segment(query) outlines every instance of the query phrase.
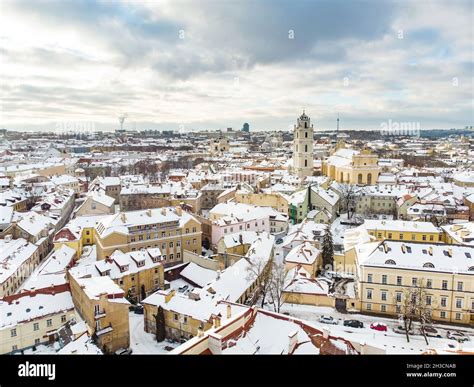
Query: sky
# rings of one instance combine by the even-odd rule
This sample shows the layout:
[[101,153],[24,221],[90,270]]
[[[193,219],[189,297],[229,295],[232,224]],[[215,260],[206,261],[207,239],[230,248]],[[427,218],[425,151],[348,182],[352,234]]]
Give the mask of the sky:
[[113,130],[119,127],[118,116],[126,115],[124,129],[213,130],[231,127],[238,131],[246,121],[252,130],[289,130],[304,108],[316,130],[334,129],[339,115],[341,129],[377,129],[389,122],[417,124],[421,129],[440,128],[462,128],[473,123],[473,1],[374,1],[327,0],[301,1],[262,0],[82,1],[1,0],[0,8],[0,127],[15,130],[45,130],[70,128],[80,130]]

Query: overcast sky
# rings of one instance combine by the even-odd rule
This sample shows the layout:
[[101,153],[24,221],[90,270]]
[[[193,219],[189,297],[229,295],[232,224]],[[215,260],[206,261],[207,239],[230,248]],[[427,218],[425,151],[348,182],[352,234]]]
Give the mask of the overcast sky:
[[252,130],[288,130],[304,107],[317,129],[334,129],[338,113],[342,129],[377,129],[387,120],[419,123],[422,129],[462,127],[473,124],[473,10],[471,1],[309,1],[181,1],[22,1],[1,0],[0,5],[0,77],[1,103],[0,126],[9,129],[50,129],[59,124],[93,122],[99,130],[118,128],[118,115],[126,111],[125,129],[176,129],[187,130],[227,128],[241,129],[243,122],[249,122]]

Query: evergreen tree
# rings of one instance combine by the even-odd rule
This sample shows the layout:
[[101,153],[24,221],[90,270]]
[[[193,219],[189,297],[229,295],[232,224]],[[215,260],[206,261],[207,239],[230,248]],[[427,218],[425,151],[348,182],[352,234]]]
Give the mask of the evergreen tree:
[[159,306],[156,315],[154,315],[155,319],[156,329],[156,336],[157,342],[161,342],[165,340],[165,320],[163,307]]
[[325,231],[325,234],[323,240],[322,248],[322,252],[323,268],[326,270],[330,268],[333,270],[334,260],[334,248],[331,230],[330,229],[330,225],[328,225]]

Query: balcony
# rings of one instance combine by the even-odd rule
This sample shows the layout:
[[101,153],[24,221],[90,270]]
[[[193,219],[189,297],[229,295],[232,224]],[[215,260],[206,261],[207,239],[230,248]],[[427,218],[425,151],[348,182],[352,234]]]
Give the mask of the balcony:
[[100,311],[95,311],[94,315],[94,319],[97,320],[106,316],[106,311],[104,310],[98,310]]

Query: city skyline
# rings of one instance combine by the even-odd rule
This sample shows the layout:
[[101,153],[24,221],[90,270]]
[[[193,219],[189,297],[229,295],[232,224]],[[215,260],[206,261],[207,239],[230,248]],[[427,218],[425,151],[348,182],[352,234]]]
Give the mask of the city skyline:
[[15,130],[53,130],[66,122],[74,123],[91,122],[97,130],[113,130],[119,127],[118,116],[127,111],[124,129],[191,130],[241,129],[244,122],[250,123],[251,130],[289,130],[304,107],[313,120],[316,130],[336,128],[337,115],[341,118],[341,130],[378,129],[388,121],[418,123],[421,129],[463,128],[472,125],[472,27],[470,21],[472,2],[456,1],[449,4],[433,1],[423,3],[367,2],[299,2],[294,4],[285,1],[271,2],[243,1],[228,3],[208,1],[197,4],[185,1],[169,2],[7,2],[2,2],[0,43],[1,99],[0,127]]

